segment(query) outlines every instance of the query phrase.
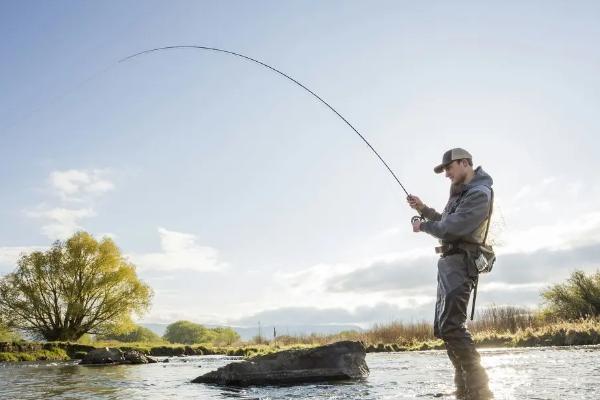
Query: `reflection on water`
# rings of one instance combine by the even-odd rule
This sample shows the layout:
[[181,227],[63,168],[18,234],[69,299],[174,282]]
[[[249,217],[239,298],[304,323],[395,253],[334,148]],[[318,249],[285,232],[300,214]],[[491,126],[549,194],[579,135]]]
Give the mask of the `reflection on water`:
[[[237,388],[225,388],[214,385],[192,384],[189,380],[240,358],[233,357],[207,356],[171,358],[169,363],[133,366],[78,366],[76,362],[0,364],[0,399],[99,399],[132,400],[148,398],[209,399],[259,399],[263,400],[290,399],[391,399],[452,398],[452,369],[444,351],[429,351],[409,353],[371,353],[366,356],[371,372],[369,378],[363,381],[298,385]],[[497,399],[597,399],[600,388],[600,345],[592,347],[482,350],[482,361],[490,376],[490,385]]]

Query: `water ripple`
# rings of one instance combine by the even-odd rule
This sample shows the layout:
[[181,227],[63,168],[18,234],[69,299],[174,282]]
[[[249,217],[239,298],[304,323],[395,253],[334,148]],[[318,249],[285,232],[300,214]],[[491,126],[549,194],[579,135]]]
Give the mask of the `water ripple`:
[[[281,399],[352,400],[358,399],[369,400],[423,399],[432,398],[452,399],[453,386],[451,365],[444,351],[426,351],[424,352],[371,353],[366,356],[371,373],[368,379],[356,382],[316,383],[303,385],[232,388],[190,383],[191,379],[234,361],[240,361],[240,357],[211,356],[173,357],[167,363],[133,366],[80,366],[73,362],[52,362],[8,363],[0,364],[0,399],[88,399],[135,400],[148,398],[210,399],[277,400]],[[565,348],[491,349],[482,351],[482,361],[490,376],[490,384],[497,399],[555,399],[560,398],[597,399],[600,388],[600,346]]]

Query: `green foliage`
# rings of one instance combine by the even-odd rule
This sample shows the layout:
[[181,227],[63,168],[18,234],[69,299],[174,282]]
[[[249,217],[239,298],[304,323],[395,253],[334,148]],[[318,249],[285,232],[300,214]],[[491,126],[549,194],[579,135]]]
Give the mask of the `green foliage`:
[[178,321],[167,326],[166,332],[163,337],[166,340],[172,343],[195,344],[204,343],[225,344],[229,345],[240,339],[239,336],[232,328],[218,328],[210,329],[198,324],[193,323],[189,321]]
[[131,313],[140,315],[148,309],[152,293],[151,289],[137,278],[135,267],[125,259],[113,241],[107,238],[97,241],[89,234],[84,232],[76,232],[69,240],[55,242],[51,248],[45,252],[35,251],[20,257],[16,271],[0,278],[0,315],[4,315],[8,326],[28,331],[38,337],[53,341],[60,340],[76,340],[86,333],[98,334],[131,328]]
[[162,341],[161,337],[149,329],[141,326],[137,325],[134,329],[128,332],[122,333],[111,333],[103,335],[98,338],[100,340],[112,340],[129,343],[134,342],[149,342],[153,343]]
[[167,326],[165,334],[163,336],[164,339],[172,343],[194,344],[199,343],[209,342],[211,338],[209,335],[208,331],[204,326],[187,321],[182,320],[173,323]]
[[0,342],[14,342],[18,341],[23,340],[22,336],[16,332],[1,324],[0,325]]
[[40,350],[32,352],[14,352],[10,353],[4,352],[0,352],[0,362],[34,361],[38,360],[57,361],[63,361],[71,359],[63,349],[53,349],[51,350]]
[[240,340],[240,336],[236,331],[231,328],[225,327],[218,327],[211,330],[216,333],[212,343],[216,345],[231,345],[236,342]]
[[15,353],[0,352],[0,362],[14,362],[19,361],[19,359]]
[[600,270],[594,274],[587,275],[582,271],[574,271],[566,283],[555,285],[541,293],[547,304],[547,314],[556,318],[571,320],[576,319],[600,316]]
[[96,338],[92,335],[88,334],[85,334],[81,336],[77,341],[78,344],[87,345],[93,346],[96,341]]

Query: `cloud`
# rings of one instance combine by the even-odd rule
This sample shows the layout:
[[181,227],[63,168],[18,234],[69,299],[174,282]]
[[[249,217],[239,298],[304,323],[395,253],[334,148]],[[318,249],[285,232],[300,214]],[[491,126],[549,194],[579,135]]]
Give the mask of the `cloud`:
[[600,267],[600,243],[595,243],[590,245],[556,250],[552,249],[543,249],[530,253],[520,253],[508,254],[500,256],[496,265],[489,276],[492,281],[518,284],[539,282],[544,283],[557,282],[566,279],[574,269],[580,269],[591,272]]
[[[43,234],[52,240],[69,238],[75,231],[83,229],[80,223],[82,219],[97,216],[93,206],[96,197],[104,193],[114,189],[114,184],[106,178],[108,171],[100,169],[84,170],[71,169],[59,171],[52,171],[48,179],[52,188],[60,196],[60,206],[49,207],[43,203],[33,210],[26,210],[25,214],[30,217],[44,220],[41,230]],[[77,202],[82,206],[78,208],[72,208],[72,202]]]
[[486,282],[486,277],[480,279],[478,287],[478,293],[477,304],[478,308],[484,307],[492,304],[497,305],[513,305],[524,306],[534,308],[540,304],[542,300],[541,295],[541,291],[549,285],[542,283],[511,284],[500,282]]
[[151,311],[142,318],[139,318],[140,321],[146,322],[168,324],[181,320],[194,321],[202,321],[201,324],[213,324],[217,325],[221,323],[222,316],[218,314],[211,314],[199,313],[197,310],[175,309],[168,307],[153,307]]
[[60,208],[46,209],[40,209],[33,211],[26,211],[26,215],[32,218],[38,218],[44,220],[45,222],[41,229],[43,234],[52,240],[59,239],[65,239],[72,235],[75,231],[83,229],[79,222],[82,219],[92,217],[96,215],[96,214],[92,208],[71,209],[58,207]]
[[326,286],[329,291],[340,292],[402,291],[408,292],[423,287],[431,286],[436,278],[436,266],[435,256],[428,257],[408,258],[399,258],[394,260],[382,261],[376,261],[363,268],[357,269],[349,273],[331,277],[329,278]]
[[[600,212],[591,211],[565,221],[558,219],[550,223],[531,225],[522,229],[516,229],[507,235],[505,245],[496,248],[498,259],[494,271],[481,280],[489,282],[511,284],[550,284],[566,279],[574,269],[592,271],[600,266]],[[437,257],[420,249],[414,249],[409,252],[397,254],[382,260],[374,260],[353,268],[349,271],[338,268],[339,273],[329,273],[321,286],[329,292],[366,293],[384,292],[405,295],[415,295],[435,282]],[[540,191],[555,183],[556,178],[548,178],[535,188],[524,190],[514,196],[521,199],[527,196],[530,190]],[[496,286],[496,292],[507,292],[506,286],[503,290]],[[298,275],[306,280],[307,270]],[[575,183],[570,190],[577,191]]]
[[95,169],[91,170],[83,170],[72,169],[68,170],[51,172],[49,179],[52,186],[64,200],[75,201],[80,201],[82,196],[88,196],[86,195],[96,196],[114,189],[114,184],[105,177],[106,170]]
[[162,252],[141,254],[130,254],[129,258],[138,266],[140,270],[159,270],[164,271],[183,270],[206,271],[217,271],[226,268],[227,264],[221,261],[217,250],[211,247],[198,245],[196,236],[191,234],[172,231],[162,228],[158,228],[160,239]]
[[[23,254],[30,253],[34,251],[43,251],[47,250],[47,246],[16,246],[12,247],[0,247],[0,271],[8,269],[15,269],[18,258]],[[9,268],[2,268],[7,267]]]
[[[482,292],[488,292],[492,294],[490,301],[506,304],[515,304],[519,299],[529,304],[538,302],[540,290],[552,283],[564,281],[576,269],[593,272],[600,268],[600,242],[595,244],[563,249],[543,249],[528,253],[519,253],[500,255],[492,273],[480,277]],[[376,262],[347,273],[329,277],[325,287],[332,292],[351,292],[355,293],[390,292],[407,296],[429,293],[431,286],[435,284],[435,258],[426,257],[400,258],[396,260],[384,262]]]
[[553,223],[543,223],[534,225],[521,229],[516,229],[506,234],[505,244],[497,249],[499,254],[526,252],[530,252],[542,249],[562,249],[571,248],[588,244],[600,242],[600,212],[594,211],[574,217],[571,217],[566,220],[555,219]]
[[231,324],[244,326],[253,325],[258,321],[265,325],[302,325],[325,324],[358,324],[364,326],[372,323],[397,320],[412,320],[417,321],[430,320],[433,313],[433,302],[429,303],[404,307],[388,302],[380,302],[375,304],[358,306],[354,309],[348,309],[340,307],[332,308],[300,307],[285,307],[261,311],[250,316],[230,321]]

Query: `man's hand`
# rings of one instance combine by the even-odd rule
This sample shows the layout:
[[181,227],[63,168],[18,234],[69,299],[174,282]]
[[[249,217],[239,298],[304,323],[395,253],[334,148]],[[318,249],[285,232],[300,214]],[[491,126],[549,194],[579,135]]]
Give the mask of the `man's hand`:
[[416,232],[421,232],[421,229],[420,229],[422,221],[420,220],[414,220],[416,221],[412,222],[413,232],[418,233]]
[[418,211],[422,211],[425,207],[424,203],[423,203],[419,197],[413,195],[409,195],[408,197],[407,195],[407,201],[410,207]]

